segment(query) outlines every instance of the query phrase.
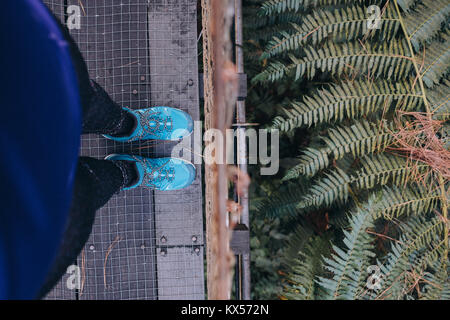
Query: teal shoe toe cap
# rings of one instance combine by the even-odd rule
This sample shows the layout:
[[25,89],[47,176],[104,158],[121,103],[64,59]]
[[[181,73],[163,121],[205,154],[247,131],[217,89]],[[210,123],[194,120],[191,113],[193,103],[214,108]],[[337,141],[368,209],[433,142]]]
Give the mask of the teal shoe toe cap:
[[181,159],[176,159],[172,158],[171,160],[174,166],[175,170],[175,178],[170,184],[166,190],[177,190],[185,188],[192,184],[196,177],[196,169],[194,165],[188,162]]
[[182,139],[188,136],[193,132],[194,124],[192,117],[187,113],[181,110],[173,108],[167,107],[155,107],[158,108],[164,108],[166,115],[172,119],[173,123],[172,130],[168,130],[166,135],[164,137],[165,139],[174,141]]

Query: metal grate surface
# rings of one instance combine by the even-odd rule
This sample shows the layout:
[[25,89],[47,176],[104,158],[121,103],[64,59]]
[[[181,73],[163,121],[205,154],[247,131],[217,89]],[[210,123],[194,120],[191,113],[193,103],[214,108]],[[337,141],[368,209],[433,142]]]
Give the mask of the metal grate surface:
[[[193,185],[182,191],[160,192],[142,188],[118,193],[98,212],[91,236],[76,264],[81,268],[82,289],[70,290],[66,285],[69,275],[65,276],[55,289],[48,295],[48,299],[204,299],[203,239],[201,168],[197,165],[197,178]],[[101,84],[117,103],[134,109],[160,105],[176,107],[189,112],[195,121],[199,119],[197,50],[196,0],[69,0],[44,0],[48,6],[60,20],[64,21],[68,6],[75,5],[81,9],[81,29],[72,29],[71,33],[84,56],[92,79]],[[102,158],[111,153],[129,153],[152,157],[170,156],[174,143],[146,142],[122,144],[109,141],[98,135],[86,135],[82,137],[81,155]],[[183,143],[187,146],[179,155],[192,160],[192,143],[188,140]]]

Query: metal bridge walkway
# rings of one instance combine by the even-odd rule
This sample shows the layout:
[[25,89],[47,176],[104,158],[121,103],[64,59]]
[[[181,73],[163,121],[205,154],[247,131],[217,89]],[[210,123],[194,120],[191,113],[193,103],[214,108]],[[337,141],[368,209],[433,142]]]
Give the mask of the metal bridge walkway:
[[[73,283],[74,274],[68,273],[46,299],[90,300],[95,299],[204,299],[204,246],[202,204],[201,167],[197,164],[197,178],[193,185],[184,190],[175,192],[159,192],[141,188],[117,194],[98,212],[91,236],[82,253],[74,263],[80,272],[80,288],[71,290],[66,282]],[[199,120],[197,27],[197,0],[44,0],[46,4],[63,23],[80,9],[80,28],[70,30],[87,63],[91,77],[104,87],[117,103],[133,108],[162,105],[177,107],[190,113],[194,120]],[[111,153],[131,153],[152,157],[169,156],[174,143],[143,143],[121,144],[108,141],[98,135],[82,136],[81,155],[102,158]]]

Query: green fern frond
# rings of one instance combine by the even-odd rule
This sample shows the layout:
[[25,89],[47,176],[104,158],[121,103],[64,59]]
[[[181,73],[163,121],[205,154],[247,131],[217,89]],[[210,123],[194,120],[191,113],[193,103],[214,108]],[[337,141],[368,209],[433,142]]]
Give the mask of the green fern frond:
[[[349,193],[349,187],[356,190],[371,189],[377,186],[382,186],[389,183],[398,186],[405,186],[408,182],[413,174],[411,169],[407,164],[405,159],[393,155],[379,154],[366,156],[361,159],[362,167],[354,176],[347,175],[343,170],[336,168],[317,181],[309,190],[303,201],[298,204],[297,208],[328,206],[337,201],[344,204],[348,199]],[[415,165],[417,172],[422,172],[430,167],[425,164],[419,163]]]
[[275,13],[281,13],[286,11],[289,10],[297,12],[297,11],[302,10],[308,5],[309,1],[310,0],[270,0],[265,2],[264,2],[261,7],[261,15],[272,15]]
[[415,7],[419,0],[397,0],[397,2],[404,12],[409,12],[410,9]]
[[298,208],[298,204],[302,201],[303,194],[302,187],[296,186],[292,187],[283,188],[281,193],[279,192],[253,204],[257,212],[264,216],[269,218],[285,216],[295,216],[302,212],[302,210]]
[[[435,189],[437,183],[435,174],[427,175],[426,187],[418,186],[416,180],[432,170],[428,165],[386,152],[387,147],[395,142],[395,121],[406,121],[407,117],[395,119],[397,111],[432,112],[434,118],[444,122],[436,135],[450,147],[450,79],[450,39],[449,28],[450,4],[448,0],[341,1],[337,0],[267,0],[259,13],[266,18],[274,19],[278,16],[294,14],[300,19],[274,31],[276,36],[267,45],[263,55],[265,68],[253,79],[255,84],[282,81],[284,93],[292,98],[292,91],[307,92],[299,100],[279,99],[284,115],[276,117],[272,126],[294,137],[295,128],[322,125],[309,133],[314,137],[302,151],[299,164],[288,170],[283,180],[297,178],[308,181],[311,176],[320,175],[306,192],[280,193],[284,198],[272,197],[274,210],[269,202],[265,202],[260,208],[275,215],[304,213],[313,208],[327,207],[333,216],[339,216],[338,212],[353,206],[358,210],[349,217],[350,225],[342,226],[345,249],[334,245],[331,251],[332,257],[324,258],[326,270],[333,272],[331,279],[323,269],[312,271],[314,250],[304,249],[290,265],[296,267],[288,279],[285,296],[292,299],[307,299],[324,297],[330,299],[350,299],[373,298],[375,293],[377,299],[426,299],[449,298],[448,237],[447,212],[438,213],[448,207],[444,194],[449,183],[440,175],[440,190]],[[377,233],[383,225],[389,225],[389,236],[382,242],[391,244],[378,249],[382,280],[380,290],[367,292],[368,267],[372,262],[374,245],[367,229],[373,228],[375,219],[384,219],[377,226]],[[380,6],[389,3],[381,18],[381,29],[368,34],[367,23],[370,15],[366,7],[372,3]],[[383,252],[389,245],[391,250],[385,257]],[[320,274],[314,284],[314,272]],[[316,91],[323,83],[328,85]],[[302,83],[289,83],[301,79]],[[347,203],[350,196],[354,201]]]
[[296,259],[292,263],[292,269],[287,278],[287,283],[284,287],[283,295],[288,299],[299,300],[313,300],[324,293],[319,292],[321,288],[317,285],[315,277],[319,274],[323,273],[323,265],[322,256],[330,251],[330,243],[327,238],[316,236],[303,247],[297,247]]
[[446,79],[443,83],[439,85],[434,87],[433,90],[428,90],[427,95],[431,106],[431,110],[434,114],[434,119],[445,121],[450,119],[450,81]]
[[333,273],[333,278],[319,277],[318,283],[326,290],[325,299],[347,299],[354,300],[360,297],[365,287],[367,276],[367,268],[370,263],[370,259],[376,255],[372,251],[372,247],[373,236],[366,232],[368,228],[373,228],[373,221],[372,212],[374,204],[374,198],[371,198],[367,204],[349,217],[349,225],[352,231],[343,230],[345,249],[342,249],[334,245],[333,248],[334,253],[331,258],[324,258],[325,264],[325,268]]
[[314,234],[312,228],[305,226],[304,222],[299,222],[295,229],[291,234],[286,242],[286,250],[283,259],[282,263],[289,269],[294,265],[295,265],[298,259],[298,255],[300,251],[304,251],[305,246],[309,243]]
[[292,63],[286,66],[282,62],[278,61],[273,62],[262,72],[254,78],[253,82],[274,82],[282,79],[288,74],[292,75],[296,81],[306,76],[307,79],[312,79],[319,71],[324,72],[328,72],[333,76],[359,77],[368,75],[375,78],[382,76],[388,80],[398,80],[406,77],[411,72],[413,65],[411,56],[409,58],[408,47],[404,41],[395,41],[377,46],[368,43],[363,46],[358,42],[350,42],[342,44],[335,44],[327,41],[322,48],[318,49],[313,46],[308,46],[304,47],[305,58],[298,58],[291,54],[289,56]]
[[316,174],[320,170],[329,166],[329,160],[328,153],[329,155],[329,150],[325,148],[319,149],[311,148],[307,148],[300,157],[300,163],[292,168],[288,170],[288,171],[282,180],[285,181],[299,177],[301,175],[312,176]]
[[[414,172],[412,172],[411,165],[408,165],[405,159],[397,156],[386,154],[379,154],[375,155],[367,156],[361,159],[362,167],[357,173],[356,176],[351,179],[351,183],[355,185],[357,189],[371,189],[377,186],[382,186],[390,183],[397,186],[405,186],[413,176]],[[428,165],[421,163],[414,164],[416,172],[422,172],[429,168]]]
[[335,160],[341,159],[345,154],[350,153],[355,157],[360,157],[365,155],[383,151],[392,143],[393,139],[392,134],[395,130],[392,124],[389,124],[385,121],[379,121],[377,124],[366,121],[356,121],[353,125],[346,127],[337,127],[337,129],[330,129],[327,136],[323,138],[328,148],[330,154],[332,154]]
[[336,168],[328,173],[309,189],[308,194],[304,197],[303,201],[298,204],[297,208],[314,207],[319,207],[323,205],[329,206],[336,201],[345,202],[347,201],[349,192],[349,186],[351,179],[344,171],[338,168]]
[[256,10],[246,10],[244,17],[245,21],[244,30],[244,38],[254,41],[259,41],[261,40],[265,42],[271,40],[275,36],[279,36],[285,32],[290,33],[291,23],[300,24],[303,19],[303,15],[299,13],[287,12],[278,15],[264,16],[259,16],[256,14]]
[[432,41],[423,53],[426,55],[417,57],[419,65],[423,65],[423,69],[421,73],[421,77],[427,87],[431,88],[435,85],[439,83],[442,78],[443,77],[447,76],[450,70],[450,51],[449,42],[450,38],[448,34],[443,34],[442,36]]
[[444,239],[445,224],[441,217],[436,215],[430,219],[428,219],[422,215],[418,215],[410,218],[408,222],[405,225],[401,226],[404,235],[407,237],[408,241],[406,248],[409,252],[415,251],[419,251],[424,248],[430,245],[434,242],[440,242],[440,239]]
[[342,158],[347,154],[352,154],[354,158],[374,153],[384,151],[386,147],[392,143],[393,139],[392,133],[394,130],[392,125],[388,125],[385,121],[381,121],[376,124],[365,121],[356,121],[353,125],[349,126],[338,127],[335,129],[330,129],[325,137],[321,137],[327,147],[319,149],[307,148],[300,158],[300,164],[292,168],[283,179],[284,180],[295,178],[300,174],[312,176],[321,170],[329,166],[330,158],[334,158],[334,160],[338,160]]
[[[259,41],[266,42],[271,40],[275,37],[278,37],[286,32],[285,30],[290,27],[290,24],[279,24],[269,27],[262,27],[258,29],[250,30],[248,30],[249,34],[250,37],[251,34],[251,39],[254,41]],[[254,60],[258,60],[264,57],[264,51],[262,52],[250,52],[256,57],[258,58]]]
[[405,245],[401,245],[402,241],[406,241],[406,237],[402,235],[398,243],[394,243],[392,246],[391,251],[387,257],[385,264],[380,265],[381,276],[380,279],[381,290],[378,291],[378,299],[402,299],[405,292],[405,279],[407,276],[406,271],[410,269],[410,263],[408,259],[408,252]]
[[[425,252],[428,257],[427,262],[430,263],[436,258],[430,260],[430,251],[425,250],[433,246],[436,235],[442,234],[442,232],[445,228],[443,221],[438,217],[427,220],[419,215],[412,218],[404,229],[406,230],[401,236],[398,242],[392,245],[392,249],[387,258],[386,263],[380,266],[382,283],[381,289],[379,292],[379,298],[386,299],[401,299],[408,290],[405,286],[405,279],[410,271],[418,268],[417,260],[420,259],[421,252]],[[438,251],[441,246],[435,246],[434,251]],[[423,268],[422,264],[419,268]]]
[[450,3],[446,0],[422,0],[423,4],[418,5],[416,9],[405,14],[404,19],[405,24],[408,34],[408,36],[416,51],[419,51],[421,45],[435,36],[441,29],[442,25],[450,14]]
[[302,260],[296,261],[296,264],[293,268],[293,272],[289,276],[288,280],[290,283],[290,285],[285,287],[283,294],[286,298],[294,300],[314,300],[315,296],[315,279],[316,271],[314,267],[313,257],[315,257],[311,253],[315,251],[306,250],[306,253],[300,252],[298,254]]
[[318,90],[315,94],[304,97],[302,102],[291,102],[289,108],[282,109],[286,117],[279,116],[274,119],[272,127],[278,129],[283,132],[287,132],[299,127],[316,125],[320,123],[336,121],[341,121],[345,118],[353,119],[383,111],[387,111],[391,109],[408,111],[413,110],[417,111],[422,109],[423,103],[423,96],[420,92],[416,92],[418,88],[412,88],[408,82],[402,81],[395,83],[383,81],[368,82],[362,79],[361,81],[345,82],[338,85],[331,85],[326,88]]
[[276,37],[271,41],[267,45],[264,56],[266,58],[270,57],[291,51],[297,50],[307,43],[315,45],[326,39],[330,39],[337,40],[345,38],[346,41],[359,39],[367,35],[373,38],[376,34],[384,39],[390,39],[395,36],[400,27],[399,20],[395,17],[396,13],[390,5],[381,18],[379,28],[376,33],[368,29],[368,21],[367,8],[355,6],[340,9],[332,11],[316,10],[312,14],[305,16],[301,25],[293,23],[292,27],[295,31],[291,33],[284,32],[281,37]]
[[419,298],[422,300],[440,300],[444,301],[446,300],[450,300],[450,285],[448,263],[444,262],[445,263],[436,263],[433,267],[433,272],[428,273],[424,276],[426,283],[424,287],[424,294]]
[[300,13],[291,12],[287,12],[280,14],[276,15],[272,15],[262,16],[258,15],[259,7],[258,9],[246,11],[245,16],[246,20],[245,29],[254,30],[258,30],[264,27],[271,27],[281,25],[287,26],[291,23],[300,23],[303,19],[304,15]]
[[279,61],[273,61],[275,62],[270,62],[266,68],[252,79],[252,83],[255,83],[274,82],[283,78],[284,78],[285,74],[289,71],[283,63]]
[[383,195],[381,198],[378,206],[374,213],[374,218],[378,218],[383,217],[384,219],[391,220],[406,214],[411,214],[428,213],[439,206],[440,202],[440,195],[434,191],[428,191],[418,185],[414,185],[414,188],[409,187],[403,188],[391,187],[386,187],[383,191]]
[[372,45],[368,43],[363,47],[360,42],[348,42],[344,44],[335,44],[328,42],[319,50],[314,47],[309,46],[304,49],[306,57],[302,58],[297,58],[291,55],[292,64],[286,67],[290,70],[295,70],[295,80],[301,79],[306,73],[307,79],[311,79],[316,75],[317,71],[328,72],[333,76],[341,76],[345,74],[355,76],[365,76],[369,75],[376,78],[382,76],[386,79],[390,79],[397,80],[406,77],[412,69],[412,63],[408,51],[406,43],[393,41],[389,43],[384,43],[378,46]]
[[448,260],[448,245],[445,245],[445,239],[437,242],[437,238],[435,242],[430,243],[428,247],[423,249],[420,251],[415,251],[413,257],[412,261],[413,271],[418,274],[422,274],[435,263],[440,260],[442,261],[446,256]]
[[[323,6],[327,6],[340,4],[357,3],[363,4],[368,2],[365,0],[269,0],[264,2],[261,8],[261,15],[271,15],[275,13],[281,13],[287,11],[292,11],[296,12],[305,10],[305,9],[314,7]],[[372,0],[374,1],[369,1],[369,3],[374,3],[378,1]]]

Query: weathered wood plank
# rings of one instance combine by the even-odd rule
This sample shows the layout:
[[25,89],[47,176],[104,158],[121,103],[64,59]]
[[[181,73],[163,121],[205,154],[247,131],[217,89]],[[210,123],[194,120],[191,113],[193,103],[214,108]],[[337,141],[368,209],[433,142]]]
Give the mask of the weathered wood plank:
[[[203,269],[204,271],[204,258],[203,260],[204,251],[203,246],[188,247],[160,248],[158,254],[158,298],[161,300],[171,300],[175,299],[182,300],[205,300],[205,295],[203,285],[199,285],[204,282]],[[161,250],[166,251],[161,255]]]
[[[197,0],[154,0],[149,3],[149,20],[150,62],[150,74],[152,86],[151,99],[153,105],[165,105],[182,109],[190,114],[194,120],[199,120],[198,74],[197,31]],[[189,265],[192,261],[191,251],[194,245],[198,246],[202,253],[198,261],[203,261],[203,227],[202,204],[201,167],[197,164],[197,178],[193,185],[181,191],[165,192],[155,192],[155,221],[158,246],[179,246],[168,250],[167,256],[158,255],[158,293],[159,299],[177,298],[181,299],[204,298],[204,287],[203,262],[191,268],[183,269],[183,265]],[[195,156],[192,152],[194,140],[193,134],[190,139],[185,139],[182,144],[186,149],[175,155],[193,161]],[[171,156],[175,143],[166,143],[155,146],[155,153],[159,156]],[[175,274],[175,278],[169,275]],[[176,274],[175,270],[181,271]]]
[[[198,80],[196,16],[196,1],[190,0],[156,0],[149,3],[149,27],[151,84],[152,82],[151,100],[153,105],[166,105],[182,109],[190,114],[194,120],[199,120]],[[166,235],[173,241],[171,245],[179,245],[190,244],[192,235],[202,235],[202,220],[200,166],[197,166],[197,178],[193,185],[181,191],[165,192],[155,191],[156,225],[158,232],[167,230]],[[170,156],[174,143],[163,143],[155,146],[155,153],[159,155]],[[185,139],[184,143],[187,150],[176,155],[185,156],[188,160],[193,161],[193,146],[194,134],[191,140]],[[192,143],[186,145],[186,141]]]

